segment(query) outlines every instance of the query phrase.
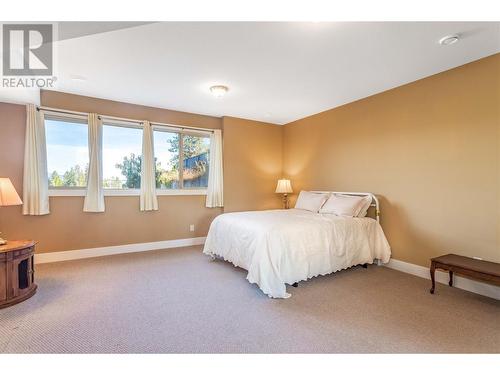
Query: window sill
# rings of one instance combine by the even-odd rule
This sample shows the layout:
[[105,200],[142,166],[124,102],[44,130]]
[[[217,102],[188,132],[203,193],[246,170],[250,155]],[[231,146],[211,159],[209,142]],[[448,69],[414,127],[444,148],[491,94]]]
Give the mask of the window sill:
[[[157,196],[194,195],[207,195],[207,189],[174,189],[168,190],[157,190],[156,192]],[[48,193],[50,197],[63,196],[86,196],[86,189],[49,189]],[[140,196],[140,189],[119,190],[121,189],[104,189],[104,196]]]

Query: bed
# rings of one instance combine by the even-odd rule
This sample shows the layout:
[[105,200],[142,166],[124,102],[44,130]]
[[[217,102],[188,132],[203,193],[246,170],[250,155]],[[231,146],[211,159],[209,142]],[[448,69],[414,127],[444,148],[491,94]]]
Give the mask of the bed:
[[273,298],[287,298],[291,296],[286,289],[286,284],[292,285],[296,283],[316,276],[328,274],[357,265],[388,262],[391,254],[390,247],[379,223],[380,211],[377,198],[372,193],[328,192],[332,194],[370,195],[372,199],[371,204],[374,209],[374,217],[343,217],[330,214],[323,214],[297,209],[290,209],[225,213],[215,218],[210,227],[204,247],[203,252],[213,258],[218,257],[248,271],[247,280],[251,283],[256,283],[264,293]]

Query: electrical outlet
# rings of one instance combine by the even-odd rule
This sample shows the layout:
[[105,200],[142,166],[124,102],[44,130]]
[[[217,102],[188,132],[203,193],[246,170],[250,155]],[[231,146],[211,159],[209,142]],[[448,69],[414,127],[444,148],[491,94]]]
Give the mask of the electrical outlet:
[[189,230],[191,231],[189,232],[194,232],[195,230],[195,225],[194,224],[190,224]]

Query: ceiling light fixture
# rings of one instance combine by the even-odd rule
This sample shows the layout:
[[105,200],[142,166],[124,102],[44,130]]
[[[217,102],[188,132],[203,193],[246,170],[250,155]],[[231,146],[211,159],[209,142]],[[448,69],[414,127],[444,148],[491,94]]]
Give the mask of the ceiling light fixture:
[[439,44],[444,45],[450,45],[455,43],[459,41],[459,35],[455,34],[451,35],[449,35],[444,37],[439,40]]
[[221,85],[215,85],[210,87],[210,90],[213,95],[218,98],[223,97],[228,91],[229,90],[227,86]]

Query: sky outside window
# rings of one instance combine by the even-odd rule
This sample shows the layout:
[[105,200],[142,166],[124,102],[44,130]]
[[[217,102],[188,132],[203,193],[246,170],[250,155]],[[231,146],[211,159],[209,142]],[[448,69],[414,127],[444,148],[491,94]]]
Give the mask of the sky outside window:
[[123,165],[125,156],[128,160],[139,161],[142,153],[142,129],[116,126],[105,124],[103,128],[103,179],[105,188],[137,188],[140,186],[127,186],[127,177],[122,173],[122,169],[117,165]]
[[88,128],[86,123],[71,122],[51,119],[46,119],[45,122],[47,153],[47,167],[49,180],[49,184],[56,187],[61,186],[71,187],[86,186],[86,171],[88,167],[89,160],[88,149]]
[[[82,123],[55,119],[46,119],[45,123],[46,131],[48,172],[49,176],[49,187],[86,187],[89,160],[88,141],[88,127],[86,123]],[[103,187],[110,189],[140,189],[142,142],[143,129],[139,128],[119,126],[108,124],[103,124]],[[179,133],[155,130],[154,137],[156,184],[158,189],[175,189],[180,188],[179,175]],[[188,188],[201,187],[206,187],[208,175],[208,158],[209,138],[190,135],[183,135],[184,145],[184,187]]]

